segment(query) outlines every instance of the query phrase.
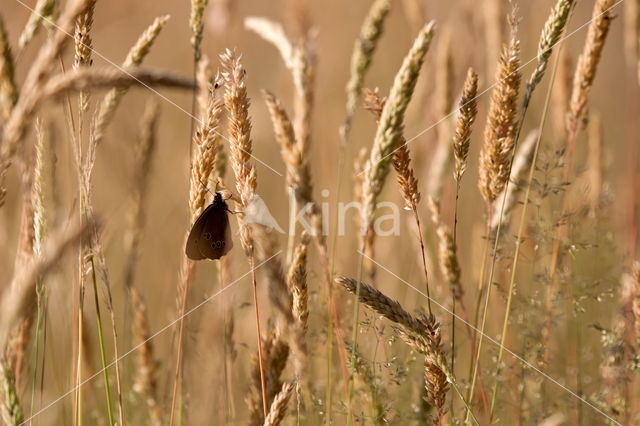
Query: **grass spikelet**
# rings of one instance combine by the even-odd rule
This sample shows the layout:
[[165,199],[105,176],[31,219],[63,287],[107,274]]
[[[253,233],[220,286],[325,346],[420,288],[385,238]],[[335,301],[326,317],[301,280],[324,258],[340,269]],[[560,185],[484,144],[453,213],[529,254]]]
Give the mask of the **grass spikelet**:
[[35,36],[43,23],[47,26],[51,25],[47,20],[52,19],[54,14],[56,4],[56,0],[38,0],[19,38],[18,45],[20,50],[24,49],[27,45]]
[[9,116],[17,101],[18,95],[14,77],[14,63],[13,56],[9,42],[4,20],[2,15],[0,15],[0,106],[3,119],[6,120]]
[[542,79],[547,67],[553,48],[559,41],[565,28],[575,1],[573,0],[558,0],[544,25],[538,46],[537,57],[537,64],[527,83],[527,93],[532,92]]
[[496,85],[493,90],[484,135],[484,142],[480,153],[479,180],[479,189],[486,202],[491,205],[503,190],[509,177],[509,171],[515,140],[518,106],[518,96],[520,81],[519,62],[520,42],[513,33],[509,43],[504,47],[496,71]]
[[[129,51],[122,65],[124,68],[135,66],[139,66],[149,51],[155,40],[169,18],[169,14],[156,18],[153,22],[140,36],[134,45]],[[93,127],[93,137],[99,143],[102,139],[107,126],[112,120],[121,99],[126,93],[126,89],[114,89],[108,92],[101,101]]]
[[289,290],[293,297],[293,303],[292,312],[300,327],[306,332],[308,325],[307,323],[309,314],[308,301],[307,272],[307,252],[309,241],[309,235],[303,232],[301,241],[296,247],[293,258],[287,277],[287,283]]
[[280,425],[286,415],[287,407],[295,386],[291,383],[284,383],[279,393],[275,396],[269,412],[264,422],[264,426],[276,426]]
[[597,69],[613,17],[613,13],[610,9],[614,6],[614,0],[596,0],[593,11],[592,18],[583,50],[579,58],[577,63],[573,81],[573,86],[567,121],[568,130],[570,134],[575,133],[580,126],[586,112],[588,96],[594,81]]
[[346,117],[344,123],[341,128],[342,142],[346,144],[350,132],[351,124],[354,115],[357,109],[366,75],[370,67],[375,50],[384,29],[384,24],[390,10],[391,4],[390,0],[376,0],[372,5],[361,27],[360,33],[355,42],[351,58],[350,67],[350,76],[346,86],[346,93],[347,97],[346,106]]
[[454,179],[459,183],[466,169],[467,159],[470,143],[471,129],[477,114],[477,102],[476,98],[478,83],[478,77],[472,68],[469,67],[463,88],[463,93],[459,103],[459,113],[453,138],[454,168]]
[[133,386],[133,390],[141,396],[149,408],[151,423],[155,425],[161,425],[161,409],[157,400],[157,374],[158,364],[154,357],[154,349],[149,330],[146,304],[141,294],[133,287],[130,294],[133,311],[133,319],[132,328],[134,339],[136,345],[141,345],[136,352],[136,372]]

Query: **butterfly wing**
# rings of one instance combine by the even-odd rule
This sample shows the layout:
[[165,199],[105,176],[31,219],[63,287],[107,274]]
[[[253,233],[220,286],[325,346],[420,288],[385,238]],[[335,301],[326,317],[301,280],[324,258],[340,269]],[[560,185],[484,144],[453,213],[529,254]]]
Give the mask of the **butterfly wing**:
[[208,218],[214,208],[213,203],[205,209],[197,219],[192,227],[187,239],[185,250],[185,253],[190,260],[199,260],[207,258],[201,252],[199,247],[200,243],[199,241],[202,237],[204,229],[208,221]]
[[228,252],[227,244],[229,244],[230,239],[227,239],[227,231],[229,228],[229,223],[226,209],[223,208],[213,209],[206,219],[206,223],[198,240],[198,247],[202,255],[208,259],[218,259]]

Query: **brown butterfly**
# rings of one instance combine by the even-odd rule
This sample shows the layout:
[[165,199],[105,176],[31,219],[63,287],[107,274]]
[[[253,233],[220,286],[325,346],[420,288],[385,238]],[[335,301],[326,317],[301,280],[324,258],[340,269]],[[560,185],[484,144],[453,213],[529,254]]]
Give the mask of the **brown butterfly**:
[[218,259],[226,254],[233,246],[228,216],[229,209],[220,192],[216,192],[213,201],[201,214],[195,222],[188,236],[185,251],[188,258],[193,260],[212,259],[210,260]]

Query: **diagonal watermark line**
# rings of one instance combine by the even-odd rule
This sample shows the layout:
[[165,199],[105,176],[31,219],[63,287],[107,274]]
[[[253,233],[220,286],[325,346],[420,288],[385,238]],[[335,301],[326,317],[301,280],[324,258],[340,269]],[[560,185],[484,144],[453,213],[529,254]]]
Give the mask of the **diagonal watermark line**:
[[434,299],[429,297],[420,290],[407,281],[402,278],[386,267],[359,250],[357,252],[405,284],[413,289],[449,314],[453,315],[460,321],[475,331],[482,335],[488,340],[504,350],[526,366],[543,376],[543,377],[561,388],[572,396],[584,403],[615,424],[621,426],[623,425],[611,417],[586,399],[562,384],[551,376],[531,364],[522,357],[505,346],[501,345],[499,342],[483,332],[459,316],[454,314],[447,308]]
[[[394,154],[397,151],[415,140],[443,122],[456,114],[470,103],[475,101],[484,95],[498,84],[497,80],[464,104],[460,105],[455,109],[437,121],[410,138],[405,140],[404,144],[396,148],[392,152],[381,158],[374,163],[369,165],[356,175],[357,176],[369,171],[370,169]],[[554,44],[548,47],[547,51],[562,43],[590,24],[595,19],[607,13],[622,3],[625,0],[618,0],[617,2],[597,16],[594,16],[576,29],[560,39]],[[516,70],[509,75],[519,72],[533,62],[537,60],[538,54],[536,56],[524,63]]]
[[[128,72],[121,66],[115,63],[105,56],[96,50],[91,46],[81,43],[83,47],[89,49],[92,53],[130,77],[144,87],[162,99],[181,111],[200,124],[203,124],[203,121],[193,115],[188,111],[183,108],[147,84],[143,82]],[[57,25],[53,20],[38,13],[32,8],[26,4],[21,0],[14,0],[18,3],[49,24],[75,41],[75,37]],[[240,149],[252,158],[273,172],[281,177],[285,176],[252,154],[242,149]],[[213,132],[229,143],[231,143],[230,139],[221,133],[214,129]]]
[[[244,278],[252,273],[251,269],[212,295],[206,298],[182,315],[167,324],[148,338],[131,349],[110,363],[104,368],[99,370],[79,384],[75,386],[55,399],[26,419],[18,426],[23,425],[64,399],[82,386],[101,375],[105,370],[110,368],[131,354],[135,352],[146,343],[152,340],[172,327],[181,320],[200,308],[236,284]],[[282,249],[257,265],[253,269],[256,270],[280,254]]]

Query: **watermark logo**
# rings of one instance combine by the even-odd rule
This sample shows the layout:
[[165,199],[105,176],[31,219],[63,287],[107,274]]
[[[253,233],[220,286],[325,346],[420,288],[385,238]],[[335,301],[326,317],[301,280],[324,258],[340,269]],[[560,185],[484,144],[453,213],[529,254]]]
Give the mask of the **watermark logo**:
[[[296,201],[292,193],[289,198],[289,223],[293,223],[299,228],[314,236],[319,231],[325,236],[329,235],[331,221],[337,221],[337,228],[338,236],[344,236],[349,230],[353,229],[355,217],[363,217],[364,207],[362,203],[356,201],[344,202],[338,202],[337,209],[329,204],[328,198],[330,194],[326,189],[321,191],[322,201],[314,207],[314,203],[307,203],[301,206]],[[375,211],[375,218],[372,224],[372,231],[379,237],[400,235],[400,208],[396,203],[385,201],[377,204]],[[256,194],[250,201],[245,209],[242,224],[258,224],[274,230],[280,233],[286,234],[273,215],[262,197]],[[319,215],[320,225],[315,227],[309,222],[313,212]],[[366,229],[359,229],[360,235],[365,235]],[[334,211],[337,217],[330,217]]]

